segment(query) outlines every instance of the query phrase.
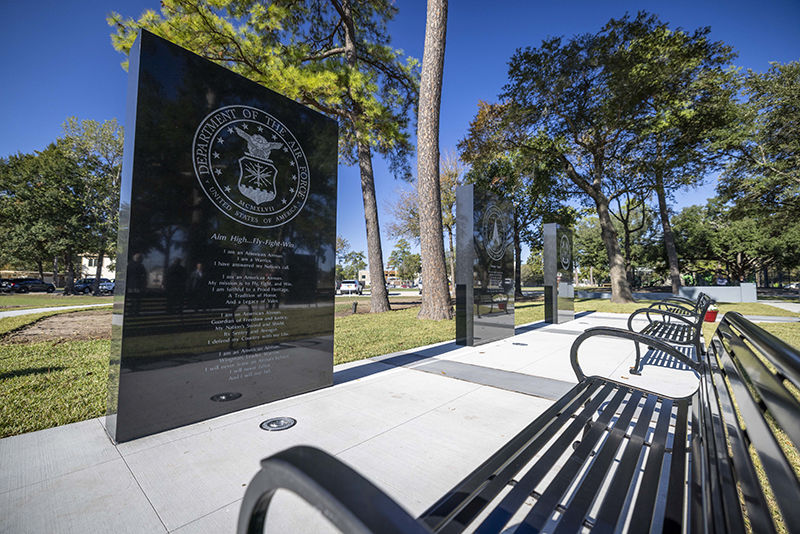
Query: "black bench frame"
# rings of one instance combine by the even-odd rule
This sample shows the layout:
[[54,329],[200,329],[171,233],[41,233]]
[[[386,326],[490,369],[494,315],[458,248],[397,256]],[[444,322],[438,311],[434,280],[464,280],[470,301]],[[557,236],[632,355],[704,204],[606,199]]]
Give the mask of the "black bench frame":
[[[476,532],[503,532],[518,507],[531,497],[536,501],[515,532],[538,532],[547,525],[549,532],[614,532],[625,523],[628,533],[648,532],[653,527],[664,532],[745,532],[745,515],[757,534],[777,531],[747,447],[753,445],[770,483],[789,533],[800,530],[800,481],[779,445],[765,415],[767,411],[797,448],[800,443],[800,403],[784,383],[800,388],[800,353],[737,314],[727,313],[711,343],[707,360],[695,362],[663,341],[616,328],[593,328],[580,335],[571,349],[571,361],[580,383],[415,520],[376,487],[335,458],[311,447],[296,447],[267,458],[245,492],[239,519],[239,534],[262,532],[270,500],[278,489],[289,489],[316,507],[341,531],[357,533],[400,533],[461,532],[479,522]],[[586,377],[578,364],[578,351],[582,343],[593,336],[612,336],[647,343],[699,371],[698,388],[692,395],[675,399],[596,376]],[[539,482],[563,454],[570,457],[549,484],[540,487]],[[738,401],[738,414],[730,399]]]
[[[704,351],[702,340],[702,327],[708,307],[716,302],[707,295],[701,292],[696,302],[678,297],[671,297],[652,304],[648,307],[636,310],[628,317],[628,330],[635,331],[633,322],[637,316],[644,315],[649,322],[639,332],[648,336],[663,340],[673,345],[692,346],[698,355],[702,355]],[[630,368],[630,372],[637,375],[641,374],[641,352],[639,343],[635,341],[636,353],[636,360],[634,365]]]

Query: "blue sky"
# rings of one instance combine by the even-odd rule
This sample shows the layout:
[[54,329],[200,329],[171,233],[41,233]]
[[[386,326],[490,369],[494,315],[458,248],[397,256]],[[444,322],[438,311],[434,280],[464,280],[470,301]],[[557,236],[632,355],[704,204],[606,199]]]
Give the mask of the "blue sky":
[[[546,2],[457,0],[450,2],[442,104],[440,145],[443,150],[455,148],[476,112],[478,100],[495,101],[507,79],[507,61],[518,47],[537,46],[548,36],[567,36],[598,31],[609,19],[644,10],[657,14],[672,27],[690,30],[710,25],[712,38],[733,46],[739,55],[734,65],[759,71],[767,70],[770,60],[782,63],[800,59],[800,0],[763,0],[759,2],[705,0],[660,2],[619,0]],[[43,149],[61,133],[61,125],[68,116],[101,121],[114,118],[124,125],[127,75],[119,66],[124,57],[112,49],[106,15],[113,10],[129,17],[138,17],[145,9],[158,9],[159,0],[43,0],[35,2],[0,1],[0,18],[4,26],[0,36],[0,157]],[[339,166],[338,233],[349,240],[354,250],[367,250],[358,167]],[[395,0],[400,12],[390,27],[394,46],[412,57],[422,59],[426,4],[423,0]],[[376,186],[382,230],[390,219],[384,208],[402,184],[391,177],[386,164],[375,159]],[[713,177],[705,187],[677,195],[677,206],[700,203],[713,194]],[[384,262],[388,257],[395,243],[383,237]]]

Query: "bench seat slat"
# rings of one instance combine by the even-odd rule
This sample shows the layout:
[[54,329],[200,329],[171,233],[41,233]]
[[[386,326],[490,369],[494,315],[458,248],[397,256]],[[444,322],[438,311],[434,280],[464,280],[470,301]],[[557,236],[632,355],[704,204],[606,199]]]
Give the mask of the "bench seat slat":
[[[564,452],[572,444],[579,433],[608,397],[615,387],[613,383],[606,382],[598,393],[584,407],[576,416],[572,422],[555,441],[547,449],[543,455],[517,483],[495,508],[476,530],[476,534],[486,534],[502,532],[509,521]],[[618,392],[615,397],[621,402],[625,392]],[[593,431],[596,425],[592,425]]]
[[[555,509],[594,449],[599,440],[604,436],[606,428],[610,423],[622,402],[629,393],[628,388],[620,388],[604,408],[602,413],[583,437],[577,448],[556,475],[536,502],[517,531],[521,534],[525,532],[538,532],[551,518]],[[543,457],[541,463],[544,468],[552,468],[557,457],[546,463]],[[534,487],[543,478],[539,475],[533,484],[528,483],[525,489]],[[569,445],[573,440],[568,436],[562,436]]]
[[644,392],[635,390],[629,396],[627,405],[617,420],[591,465],[586,475],[582,480],[574,496],[567,506],[562,518],[554,531],[554,534],[562,534],[579,531],[593,503],[605,480],[622,444],[634,415],[638,408]]
[[443,533],[460,531],[476,517],[508,483],[519,470],[526,465],[549,440],[555,432],[571,419],[572,414],[601,387],[602,382],[598,380],[587,380],[577,385],[471,474],[421,515],[419,519],[434,531]]
[[688,435],[688,420],[689,402],[681,399],[678,403],[677,417],[674,435],[668,484],[668,489],[664,521],[664,532],[679,532],[683,519],[684,499],[686,480],[685,472],[687,456],[686,446]]
[[652,423],[652,419],[658,400],[656,395],[648,394],[644,405],[617,470],[607,491],[609,495],[616,496],[615,498],[605,499],[596,517],[593,533],[600,534],[611,534],[615,531],[626,500],[620,497],[631,492],[633,488],[633,478],[636,473],[636,468],[643,453],[645,440]]
[[648,482],[642,484],[635,502],[628,532],[650,532],[653,519],[653,510],[656,504],[665,455],[667,440],[671,424],[674,404],[672,399],[662,399],[659,416],[656,424],[643,473],[642,480]]

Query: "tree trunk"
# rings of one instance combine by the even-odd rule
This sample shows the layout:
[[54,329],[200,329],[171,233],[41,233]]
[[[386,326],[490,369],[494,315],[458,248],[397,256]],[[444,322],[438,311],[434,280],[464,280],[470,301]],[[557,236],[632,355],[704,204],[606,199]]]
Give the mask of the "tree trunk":
[[523,297],[521,287],[522,286],[521,279],[521,244],[519,223],[516,217],[514,219],[514,238],[515,262],[515,298],[519,298]]
[[439,148],[439,124],[445,48],[448,4],[447,0],[428,0],[426,29],[420,89],[417,138],[418,156],[418,185],[421,253],[424,290],[421,308],[417,318],[435,320],[452,319],[452,307],[447,281],[444,251],[439,170],[440,157]]
[[56,254],[53,258],[53,283],[56,288],[60,287],[59,286],[59,274],[58,257]]
[[625,303],[636,302],[632,295],[631,290],[626,277],[624,261],[618,239],[612,223],[609,206],[609,200],[600,190],[600,178],[603,172],[602,163],[602,157],[597,156],[595,163],[595,177],[591,184],[578,173],[563,153],[559,158],[567,177],[594,200],[601,229],[601,237],[604,243],[609,260],[609,267],[612,290],[611,303]]
[[624,255],[625,259],[625,264],[626,278],[629,285],[632,285],[633,281],[632,265],[631,254],[631,233],[628,228],[626,223],[624,228],[625,236],[624,235],[625,251]]
[[39,276],[40,280],[44,281],[44,277],[43,264],[41,261],[37,260],[36,262],[37,264]]
[[67,271],[67,276],[64,293],[66,295],[70,295],[74,293],[74,288],[75,274],[73,256],[72,251],[68,249],[65,256]]
[[366,141],[362,140],[362,135],[357,131],[358,150],[365,218],[370,278],[371,283],[370,292],[371,297],[370,306],[370,313],[379,313],[391,310],[384,275],[378,213],[370,148]]
[[675,244],[674,237],[671,227],[663,180],[663,176],[660,170],[657,170],[655,174],[656,180],[656,192],[658,200],[659,211],[668,261],[671,286],[672,294],[678,294],[681,286],[681,281],[679,265]]
[[610,277],[612,290],[612,295],[611,302],[616,303],[624,303],[635,302],[628,284],[625,269],[625,263],[613,224],[611,220],[608,201],[604,198],[597,198],[596,203],[598,218],[601,228],[601,236],[607,251],[609,262]]
[[[100,281],[102,274],[103,263],[104,257],[104,253],[105,239],[103,239],[100,249],[98,253],[98,257],[96,270],[94,283],[92,288],[93,296],[99,296],[100,294],[99,285],[100,287]],[[166,275],[166,270],[164,272]]]
[[[352,121],[358,147],[358,152],[365,217],[367,240],[369,269],[371,281],[371,313],[377,313],[390,310],[383,267],[382,253],[378,214],[370,147],[361,130],[360,122],[363,112],[353,98],[354,106]],[[350,0],[343,0],[341,4],[345,31],[345,55],[348,66],[355,69],[357,54],[355,42],[355,27],[353,21]]]
[[448,230],[449,245],[450,255],[450,283],[448,284],[451,289],[450,294],[451,298],[455,298],[455,263],[456,259],[453,238],[453,232],[451,226]]

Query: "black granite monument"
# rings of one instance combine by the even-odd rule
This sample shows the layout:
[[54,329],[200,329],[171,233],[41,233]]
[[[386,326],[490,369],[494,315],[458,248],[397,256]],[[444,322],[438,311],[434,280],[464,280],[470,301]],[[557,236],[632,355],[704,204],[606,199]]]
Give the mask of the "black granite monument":
[[573,248],[573,239],[571,230],[555,223],[544,224],[543,238],[544,236],[543,262],[545,298],[545,321],[554,324],[560,324],[574,319]]
[[337,122],[143,30],[131,52],[130,61],[107,426],[112,439],[122,442],[331,385],[333,362],[333,317],[337,173]]
[[456,341],[458,345],[477,346],[514,335],[514,289],[515,269],[513,239],[513,204],[482,188],[472,185],[464,185],[457,189],[456,316]]

